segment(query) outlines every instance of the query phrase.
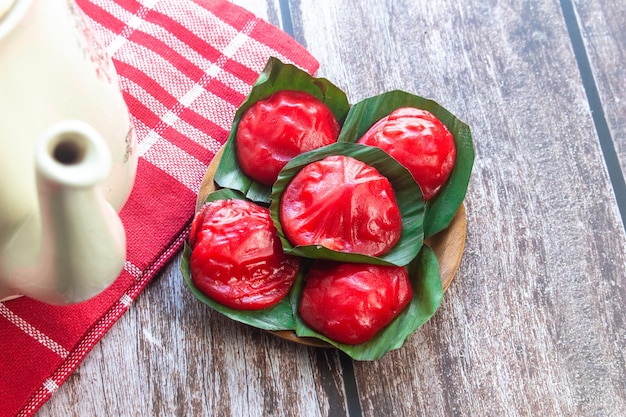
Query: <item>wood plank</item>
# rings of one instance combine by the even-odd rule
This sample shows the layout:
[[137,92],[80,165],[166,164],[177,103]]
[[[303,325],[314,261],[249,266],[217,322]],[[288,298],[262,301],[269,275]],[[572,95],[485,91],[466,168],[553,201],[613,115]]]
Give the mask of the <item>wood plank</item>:
[[[194,298],[184,285],[178,266],[178,257],[145,290],[126,313],[93,349],[78,369],[39,411],[37,416],[160,416],[200,416],[204,415],[263,416],[299,415],[310,416],[345,415],[347,410],[338,354],[331,350],[318,351],[288,342],[270,334],[234,322],[212,311]],[[277,1],[235,0],[237,4],[247,8],[271,23],[279,25],[281,19]]]
[[236,4],[253,13],[257,16],[278,27],[283,27],[282,17],[279,0],[266,0],[262,1],[248,0],[228,0],[232,3]]
[[429,2],[385,1],[336,2],[327,0],[292,1],[294,25],[310,51],[321,61],[320,73],[346,90],[353,102],[395,87],[434,98],[470,124],[476,141],[477,160],[467,199],[468,241],[459,276],[451,286],[437,315],[413,336],[403,348],[374,363],[355,363],[363,415],[579,415],[625,415],[626,287],[626,242],[558,0],[537,3],[530,0],[499,2],[434,0]]
[[[406,346],[375,363],[355,363],[363,415],[528,415],[626,415],[624,352],[626,336],[624,325],[626,244],[586,101],[557,2],[512,1],[504,3],[433,1],[426,4],[402,1],[329,2],[309,0],[291,3],[295,34],[323,64],[320,72],[346,90],[353,101],[397,87],[435,98],[472,125],[477,148],[477,162],[467,201],[468,241],[461,269],[436,316],[410,339]],[[198,304],[185,291],[175,262],[141,296],[38,415],[346,415],[340,363],[335,352],[301,347],[227,320]],[[610,69],[611,41],[623,52],[619,29],[624,17],[605,7],[601,13],[577,4],[589,46],[595,74],[605,72],[607,81],[598,80],[612,132],[620,132],[625,122],[621,106],[611,110],[610,97],[620,97],[620,66]],[[239,0],[272,23],[281,23],[277,0],[265,6],[251,0]],[[608,19],[608,29],[602,29],[602,19]]]
[[610,134],[614,144],[622,172],[626,175],[626,116],[626,65],[626,34],[623,30],[626,26],[626,8],[621,0],[601,0],[593,3],[573,0],[573,2],[587,53]]
[[198,302],[185,287],[176,260],[140,296],[136,302],[87,357],[81,366],[41,409],[37,416],[131,415],[136,416],[175,415],[243,415],[247,416],[288,415],[322,416],[346,414],[343,387],[338,356],[331,350],[318,351],[285,341],[268,333],[233,322]]

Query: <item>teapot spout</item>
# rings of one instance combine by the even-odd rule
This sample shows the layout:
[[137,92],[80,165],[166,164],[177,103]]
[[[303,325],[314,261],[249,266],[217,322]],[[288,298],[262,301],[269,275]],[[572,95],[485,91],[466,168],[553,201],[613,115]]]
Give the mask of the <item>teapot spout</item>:
[[30,240],[30,247],[23,246],[16,260],[21,256],[31,258],[22,263],[25,267],[15,269],[15,277],[19,282],[19,289],[24,295],[53,304],[63,304],[76,303],[93,297],[109,286],[119,274],[124,265],[126,253],[126,242],[124,228],[116,211],[107,201],[99,185],[109,176],[112,167],[111,154],[104,140],[96,130],[84,122],[70,120],[58,123],[43,136],[37,146],[35,162],[39,205],[38,219],[27,223],[24,227],[32,230],[23,230],[24,242]]

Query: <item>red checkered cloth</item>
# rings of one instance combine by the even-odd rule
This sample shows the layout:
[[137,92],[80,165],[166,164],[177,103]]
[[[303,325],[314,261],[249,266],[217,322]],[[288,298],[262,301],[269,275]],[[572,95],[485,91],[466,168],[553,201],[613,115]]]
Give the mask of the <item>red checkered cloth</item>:
[[187,236],[198,190],[209,162],[227,138],[234,113],[248,93],[271,55],[295,64],[313,74],[318,68],[318,62],[288,35],[245,10],[226,1],[196,0],[77,0],[86,18],[113,58],[137,133],[139,158],[137,179],[132,194],[120,214],[127,230],[128,254],[124,270],[112,286],[96,298],[77,305],[60,307],[47,305],[25,298],[0,303],[0,416],[33,415],[71,374],[100,339],[130,306],[146,285],[179,250]]

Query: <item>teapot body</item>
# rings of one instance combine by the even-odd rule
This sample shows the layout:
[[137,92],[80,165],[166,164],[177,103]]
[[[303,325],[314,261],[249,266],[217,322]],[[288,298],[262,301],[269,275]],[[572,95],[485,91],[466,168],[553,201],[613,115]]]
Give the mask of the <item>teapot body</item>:
[[[136,139],[129,113],[118,84],[116,72],[105,48],[99,43],[81,11],[72,0],[12,0],[4,15],[0,15],[0,270],[0,299],[33,283],[23,282],[2,260],[16,257],[11,252],[26,250],[13,242],[33,239],[32,248],[55,244],[53,239],[42,239],[35,230],[31,236],[16,238],[28,222],[40,217],[41,205],[36,176],[35,157],[39,140],[50,127],[65,120],[77,120],[91,126],[103,140],[110,154],[111,169],[98,186],[98,192],[115,211],[119,211],[127,199],[133,186],[137,164]],[[63,247],[54,247],[55,252],[64,251]],[[70,256],[80,256],[84,254],[76,253]]]

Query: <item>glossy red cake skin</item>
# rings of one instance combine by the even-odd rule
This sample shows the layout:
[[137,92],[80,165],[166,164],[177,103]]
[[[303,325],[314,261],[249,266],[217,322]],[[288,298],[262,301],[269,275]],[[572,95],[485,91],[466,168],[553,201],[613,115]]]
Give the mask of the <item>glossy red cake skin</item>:
[[354,345],[368,341],[400,314],[409,303],[413,293],[405,267],[344,263],[322,262],[317,261],[307,273],[299,309],[299,313],[303,321],[314,330],[337,342]]
[[374,168],[352,157],[337,155],[325,158],[307,165],[296,174],[285,189],[281,198],[280,217],[284,232],[288,240],[295,245],[320,245],[336,251],[378,256],[388,252],[400,239],[402,232],[402,218],[391,183]]
[[244,310],[255,310],[271,307],[284,298],[289,292],[298,272],[300,262],[299,258],[285,255],[268,210],[249,201],[233,199],[207,203],[196,215],[192,223],[190,242],[192,249],[190,260],[190,267],[193,284],[210,298],[228,307]]
[[404,107],[396,110],[376,123],[359,139],[358,143],[378,147],[388,153],[409,170],[422,190],[425,201],[432,199],[448,179],[454,167],[456,158],[456,148],[453,136],[444,124],[429,111],[408,107]]
[[302,91],[281,90],[268,97],[253,104],[244,114],[239,123],[236,134],[236,145],[239,164],[244,172],[254,180],[266,185],[273,185],[280,171],[289,160],[298,155],[336,142],[340,131],[340,126],[334,115],[326,105],[311,95]]

